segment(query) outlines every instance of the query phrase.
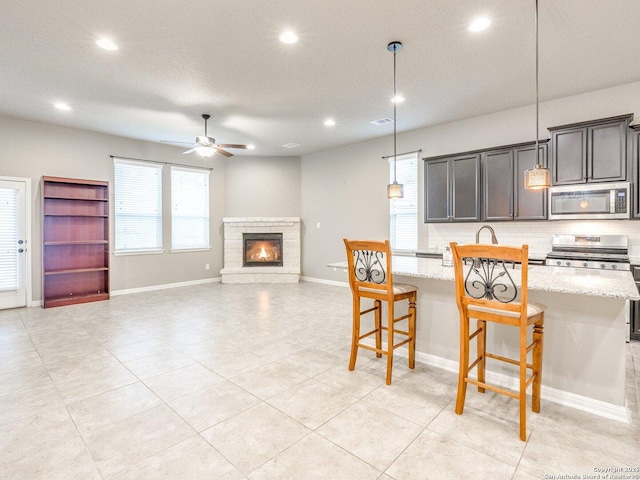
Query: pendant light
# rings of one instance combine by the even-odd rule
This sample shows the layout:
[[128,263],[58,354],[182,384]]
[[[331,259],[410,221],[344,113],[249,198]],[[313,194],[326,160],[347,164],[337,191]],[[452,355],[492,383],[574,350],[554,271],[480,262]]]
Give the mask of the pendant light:
[[535,83],[536,91],[536,112],[535,151],[534,153],[536,160],[535,168],[524,171],[524,185],[526,189],[542,189],[550,187],[550,169],[544,166],[539,163],[539,143],[538,139],[539,133],[539,97],[538,93],[539,75],[539,51],[538,28],[538,0],[535,0],[535,27],[536,35],[535,39],[536,45]]
[[393,121],[394,125],[393,137],[394,145],[394,150],[393,163],[394,171],[393,182],[387,186],[387,195],[389,199],[403,198],[403,185],[397,182],[396,173],[396,156],[397,152],[396,147],[396,111],[398,99],[396,93],[396,53],[402,49],[402,43],[398,41],[394,41],[387,45],[387,50],[393,53],[394,64],[393,71],[393,77],[394,81],[393,86],[394,91],[393,93],[394,115]]

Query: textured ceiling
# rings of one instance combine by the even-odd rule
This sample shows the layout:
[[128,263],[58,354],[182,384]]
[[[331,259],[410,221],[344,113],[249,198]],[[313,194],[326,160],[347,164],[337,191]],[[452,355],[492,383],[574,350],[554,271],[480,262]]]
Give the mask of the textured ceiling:
[[[398,132],[535,103],[535,53],[534,0],[134,0],[42,0],[30,1],[0,0],[0,114],[145,140],[192,142],[203,130],[202,113],[210,113],[209,134],[221,143],[255,143],[256,148],[245,155],[300,155],[391,134],[393,125],[375,127],[368,122],[392,116],[393,56],[386,49],[387,42],[401,40],[405,47],[397,56],[397,89],[407,100],[397,107]],[[640,80],[640,44],[637,40],[640,16],[640,0],[540,0],[540,101],[548,100]],[[481,14],[491,17],[493,25],[484,32],[472,34],[465,30],[471,19]],[[121,48],[116,52],[101,51],[94,43],[99,36],[111,37]],[[285,28],[297,31],[301,41],[293,45],[282,44],[277,37]],[[74,110],[64,113],[51,107],[55,101],[66,101]],[[333,128],[322,126],[327,116],[337,120]],[[281,145],[292,142],[301,146],[290,150]]]

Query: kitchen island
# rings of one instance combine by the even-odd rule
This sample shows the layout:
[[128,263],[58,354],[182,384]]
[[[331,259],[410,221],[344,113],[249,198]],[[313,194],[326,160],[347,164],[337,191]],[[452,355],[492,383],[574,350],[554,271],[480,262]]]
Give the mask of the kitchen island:
[[[629,300],[640,300],[632,275],[627,271],[607,271],[534,265],[529,267],[529,301],[546,305],[544,332],[544,343],[542,385],[542,398],[620,421],[629,422],[629,415],[625,398],[625,344],[628,334]],[[412,283],[418,287],[417,317],[416,360],[457,373],[459,346],[459,319],[454,292],[454,272],[452,267],[443,267],[439,259],[402,256],[393,256],[393,273],[397,282]],[[497,325],[488,330],[487,349],[499,355],[517,357],[518,333],[512,328]],[[491,362],[487,364],[489,381],[512,388],[516,385],[517,373],[508,367]],[[346,262],[337,262],[327,266],[346,271]]]

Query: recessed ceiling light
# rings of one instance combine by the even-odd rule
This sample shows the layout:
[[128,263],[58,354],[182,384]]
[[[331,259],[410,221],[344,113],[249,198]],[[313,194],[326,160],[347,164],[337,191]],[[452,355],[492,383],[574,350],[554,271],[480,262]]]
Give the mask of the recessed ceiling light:
[[294,32],[290,31],[284,31],[279,37],[280,41],[284,43],[289,44],[297,43],[298,41],[298,37]]
[[248,146],[247,144],[247,149],[248,149],[252,150],[256,148],[255,145],[251,144],[249,144]]
[[486,29],[490,26],[491,22],[491,20],[487,17],[479,17],[472,21],[473,22],[469,25],[468,30],[472,32],[477,32],[482,31]]
[[283,147],[288,148],[295,148],[300,146],[300,144],[292,142],[282,145]]
[[116,51],[119,47],[111,40],[106,38],[101,38],[96,41],[96,44],[100,47],[106,50],[112,51]]
[[324,125],[327,126],[334,126],[336,124],[335,120],[331,119],[327,119],[324,121]]
[[66,111],[72,110],[71,109],[71,108],[68,104],[60,102],[58,102],[54,104],[54,107],[59,110]]
[[397,95],[391,99],[391,102],[394,103],[400,103],[404,102],[405,98],[400,95]]

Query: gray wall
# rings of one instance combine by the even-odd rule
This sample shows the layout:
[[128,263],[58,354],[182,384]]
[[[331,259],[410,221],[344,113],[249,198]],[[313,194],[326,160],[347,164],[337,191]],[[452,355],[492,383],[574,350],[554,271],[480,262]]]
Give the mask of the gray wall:
[[246,157],[234,156],[226,161],[225,217],[264,216],[286,216],[299,217],[301,213],[301,162],[300,157]]
[[[223,265],[223,246],[222,217],[227,216],[257,216],[264,215],[287,216],[300,216],[300,159],[266,157],[263,163],[259,158],[235,156],[230,159],[215,155],[207,160],[197,156],[183,156],[180,148],[18,119],[0,116],[0,176],[32,178],[32,243],[29,251],[32,264],[33,301],[41,300],[42,247],[40,179],[42,175],[110,181],[111,201],[113,201],[113,164],[111,155],[212,168],[210,184],[211,251],[170,253],[170,213],[168,168],[165,169],[163,188],[163,242],[166,251],[161,254],[111,256],[111,291],[118,291],[217,278]],[[113,246],[113,219],[110,228],[110,241]],[[205,270],[205,264],[209,264],[211,269]]]
[[[302,217],[307,227],[303,233],[302,270],[305,277],[344,282],[346,278],[345,272],[332,272],[326,264],[346,260],[342,237],[388,239],[389,209],[385,188],[389,180],[389,165],[382,157],[393,153],[392,136],[301,157],[302,158]],[[535,105],[398,134],[397,152],[404,152],[422,149],[420,157],[428,157],[535,140]],[[539,139],[549,138],[548,127],[630,113],[636,113],[636,121],[640,121],[640,82],[541,103]],[[431,244],[430,237],[442,248],[444,241],[469,241],[479,224],[422,224],[422,198],[423,161],[419,163],[419,250],[427,250]],[[533,222],[496,222],[501,243],[520,243],[541,225]],[[563,222],[561,233],[572,230],[576,223]],[[614,223],[617,230],[629,226],[630,222]],[[610,229],[612,221],[594,228]],[[320,229],[316,228],[316,222],[320,222]],[[546,230],[543,235],[551,236]]]

